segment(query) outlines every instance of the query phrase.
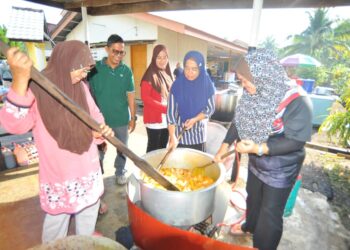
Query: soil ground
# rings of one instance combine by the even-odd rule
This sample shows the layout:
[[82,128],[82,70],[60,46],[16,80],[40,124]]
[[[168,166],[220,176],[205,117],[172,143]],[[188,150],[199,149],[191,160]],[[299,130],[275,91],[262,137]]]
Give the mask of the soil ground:
[[[326,196],[333,209],[338,212],[342,223],[348,231],[350,228],[350,160],[345,159],[344,157],[340,157],[336,155],[311,149],[307,149],[307,152],[303,167],[301,171],[302,177],[302,187],[315,192],[319,192]],[[311,142],[324,145],[339,147],[336,143],[331,141],[327,136],[325,132],[319,132],[315,128]]]

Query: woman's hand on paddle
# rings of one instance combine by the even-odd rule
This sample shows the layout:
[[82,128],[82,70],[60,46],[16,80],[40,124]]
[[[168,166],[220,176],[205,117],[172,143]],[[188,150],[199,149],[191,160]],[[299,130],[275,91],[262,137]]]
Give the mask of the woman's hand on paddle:
[[223,143],[220,147],[215,156],[214,159],[215,162],[221,162],[224,160],[220,158],[223,156],[221,155],[223,155],[228,152],[229,146],[227,143]]
[[206,118],[206,115],[203,113],[199,113],[198,115],[190,119],[186,120],[186,122],[184,124],[185,129],[188,130],[192,128],[196,122],[198,122]]
[[20,52],[18,48],[13,47],[8,50],[6,55],[7,59],[7,63],[9,64],[11,71],[13,79],[12,82],[12,89],[18,94],[22,96],[26,94],[30,77],[31,72],[32,62],[29,57],[25,54],[21,52]]
[[177,146],[179,142],[175,134],[171,135],[169,135],[168,149],[175,149]]
[[108,126],[104,124],[101,124],[100,126],[101,132],[96,131],[92,131],[93,135],[94,138],[97,139],[102,139],[103,137],[112,136],[113,138],[114,134],[114,133],[112,129]]
[[257,152],[257,148],[258,146],[254,141],[250,140],[241,140],[241,141],[237,143],[237,145],[236,150],[240,153],[255,153]]
[[197,121],[197,120],[196,118],[192,118],[187,120],[186,121],[184,124],[184,128],[187,130],[191,129],[193,126]]

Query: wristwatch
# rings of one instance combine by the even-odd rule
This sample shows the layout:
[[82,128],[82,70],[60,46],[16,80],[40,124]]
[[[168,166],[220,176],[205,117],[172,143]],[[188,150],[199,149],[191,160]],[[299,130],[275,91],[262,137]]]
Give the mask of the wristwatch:
[[258,150],[257,154],[258,156],[262,156],[264,154],[263,149],[263,148],[262,144],[259,144],[258,146]]
[[131,120],[137,121],[137,116],[136,115],[133,117],[131,117]]

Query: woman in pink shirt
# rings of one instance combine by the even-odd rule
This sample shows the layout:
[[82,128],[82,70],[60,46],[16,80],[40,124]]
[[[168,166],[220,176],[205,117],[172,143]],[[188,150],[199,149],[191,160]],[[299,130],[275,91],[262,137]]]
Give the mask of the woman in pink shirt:
[[[76,223],[76,235],[92,235],[94,231],[100,202],[100,197],[104,190],[103,181],[96,144],[103,143],[102,134],[92,130],[58,102],[37,85],[29,82],[32,63],[28,57],[15,48],[11,48],[6,55],[13,74],[13,83],[4,106],[1,110],[0,118],[2,126],[10,133],[19,134],[32,130],[39,157],[39,193],[41,206],[46,214],[43,227],[42,239],[45,243],[66,236],[71,215],[75,215]],[[95,63],[87,46],[80,41],[66,41],[58,44],[54,49],[48,64],[42,73],[69,97],[101,124],[105,123],[104,119],[92,98],[84,81],[88,71]],[[114,135],[109,126],[101,125],[103,135]]]

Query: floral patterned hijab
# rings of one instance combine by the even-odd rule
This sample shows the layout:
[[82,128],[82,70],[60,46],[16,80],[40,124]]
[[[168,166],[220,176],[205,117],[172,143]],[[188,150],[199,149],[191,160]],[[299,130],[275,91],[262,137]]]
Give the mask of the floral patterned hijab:
[[[244,90],[235,112],[235,122],[240,139],[248,139],[252,140],[256,143],[261,143],[266,142],[272,130],[272,124],[276,116],[276,110],[290,87],[288,84],[289,80],[282,66],[273,52],[265,49],[258,49],[249,52],[245,57],[246,62],[249,67],[252,78],[252,83],[256,86],[257,92],[253,96]],[[238,69],[237,73],[241,73]]]

